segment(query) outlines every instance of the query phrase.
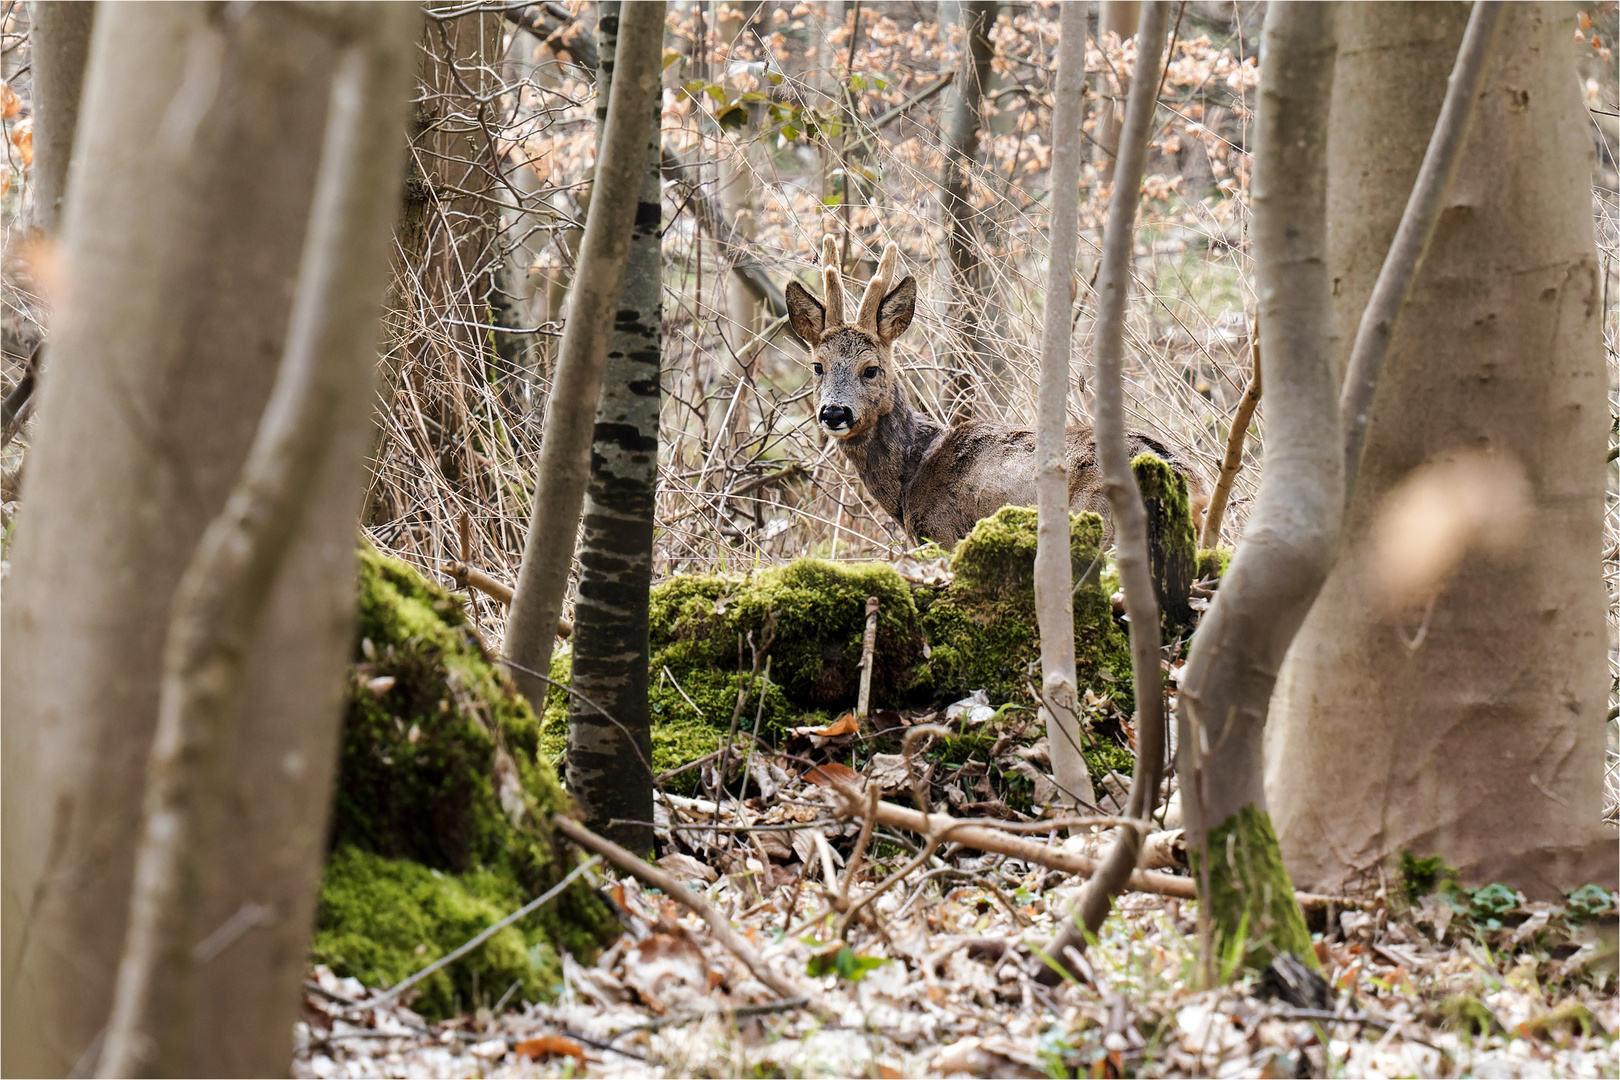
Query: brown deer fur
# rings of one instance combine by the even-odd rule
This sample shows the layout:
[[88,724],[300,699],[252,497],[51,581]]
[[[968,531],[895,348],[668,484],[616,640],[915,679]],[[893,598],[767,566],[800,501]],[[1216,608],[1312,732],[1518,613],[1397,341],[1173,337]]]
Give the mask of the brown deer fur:
[[[917,281],[910,275],[888,289],[898,256],[897,245],[889,244],[863,296],[856,319],[846,323],[835,242],[827,237],[823,257],[826,306],[795,281],[787,285],[786,297],[791,326],[810,348],[815,375],[817,417],[823,430],[838,441],[872,496],[902,526],[913,543],[932,540],[950,549],[981,519],[1008,505],[1030,506],[1036,503],[1033,431],[1001,422],[973,420],[947,427],[911,405],[891,345],[913,320]],[[1071,509],[1109,515],[1093,434],[1089,425],[1075,424],[1066,436]],[[1196,528],[1208,502],[1207,482],[1188,462],[1188,455],[1143,434],[1128,434],[1130,454],[1153,453],[1187,476]]]

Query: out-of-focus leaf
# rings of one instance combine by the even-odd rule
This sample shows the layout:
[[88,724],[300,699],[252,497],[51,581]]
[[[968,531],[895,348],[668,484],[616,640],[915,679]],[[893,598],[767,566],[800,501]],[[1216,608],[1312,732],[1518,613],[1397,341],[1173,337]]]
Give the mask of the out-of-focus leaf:
[[586,1062],[585,1052],[582,1046],[574,1040],[555,1035],[547,1035],[525,1040],[515,1045],[514,1050],[521,1056],[536,1060],[549,1056],[571,1056],[582,1064]]

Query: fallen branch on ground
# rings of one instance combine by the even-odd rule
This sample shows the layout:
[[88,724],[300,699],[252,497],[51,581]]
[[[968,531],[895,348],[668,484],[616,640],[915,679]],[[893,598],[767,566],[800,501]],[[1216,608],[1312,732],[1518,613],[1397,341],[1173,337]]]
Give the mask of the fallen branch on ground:
[[773,972],[764,960],[736,930],[727,918],[710,904],[702,895],[668,872],[644,862],[631,852],[596,834],[573,820],[559,815],[552,820],[556,830],[580,846],[600,855],[617,868],[660,890],[671,899],[691,910],[708,924],[716,940],[734,955],[766,986],[783,998],[803,998],[812,1012],[824,1019],[832,1019],[832,1013],[815,989],[798,985],[791,979]]

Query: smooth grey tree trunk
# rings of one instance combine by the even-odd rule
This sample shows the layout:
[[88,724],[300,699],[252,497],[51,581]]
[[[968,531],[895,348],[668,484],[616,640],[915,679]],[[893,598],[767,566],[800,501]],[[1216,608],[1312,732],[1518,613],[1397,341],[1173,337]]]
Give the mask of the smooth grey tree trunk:
[[1077,800],[1094,805],[1095,791],[1081,750],[1074,640],[1073,575],[1070,553],[1070,489],[1065,447],[1070,392],[1075,263],[1078,240],[1079,185],[1084,147],[1081,128],[1085,105],[1086,23],[1084,5],[1072,4],[1062,10],[1056,96],[1052,122],[1052,208],[1048,281],[1041,341],[1041,365],[1036,436],[1038,536],[1034,583],[1041,648],[1042,702],[1054,777],[1071,811]]
[[[662,102],[655,100],[639,203],[608,350],[592,438],[590,475],[585,498],[573,638],[572,686],[610,714],[613,720],[573,698],[569,712],[567,784],[589,827],[632,851],[650,853],[653,840],[651,826],[611,825],[611,821],[652,821],[652,774],[637,763],[651,760],[651,716],[648,703],[649,595],[651,584],[661,398],[661,167],[658,119]],[[598,128],[604,130],[617,41],[620,4],[609,0],[599,6]]]
[[57,233],[68,179],[91,36],[98,6],[93,3],[72,3],[61,0],[34,0],[29,6],[33,88],[34,147],[32,227],[49,236]]
[[1253,963],[1287,950],[1315,967],[1308,931],[1279,858],[1263,790],[1262,741],[1278,667],[1336,558],[1342,512],[1342,455],[1327,256],[1328,126],[1334,83],[1335,20],[1340,5],[1291,1],[1272,4],[1266,15],[1253,200],[1268,419],[1265,470],[1254,509],[1215,602],[1195,633],[1178,696],[1178,767],[1190,858],[1198,883],[1206,965],[1242,935]]
[[[61,256],[66,280],[18,524],[3,614],[3,907],[3,1070],[10,1075],[61,1075],[93,1066],[122,947],[173,595],[208,523],[218,515],[247,455],[284,351],[337,52],[315,21],[290,6],[256,5],[234,17],[209,5],[111,5],[99,11],[77,141],[82,166],[69,191]],[[192,1075],[274,1075],[286,1069],[313,919],[353,616],[355,525],[362,489],[370,372],[364,363],[345,373],[330,448],[248,649],[235,732],[219,749],[219,769],[231,779],[194,929],[198,943],[224,929],[198,973],[190,1007]]]
[[[1610,422],[1600,334],[1600,285],[1591,200],[1591,148],[1567,24],[1554,5],[1506,5],[1454,183],[1390,350],[1373,406],[1359,481],[1347,514],[1345,550],[1293,645],[1274,700],[1266,790],[1288,868],[1302,887],[1335,891],[1377,883],[1380,866],[1404,849],[1443,856],[1471,885],[1500,880],[1541,899],[1586,880],[1614,887],[1617,841],[1599,830],[1608,679],[1602,566],[1605,442]],[[1349,5],[1343,13],[1331,136],[1329,265],[1338,362],[1343,364],[1424,154],[1468,18],[1468,4]],[[1528,531],[1520,545],[1471,551],[1453,571],[1401,606],[1379,602],[1384,564],[1375,542],[1381,510],[1415,468],[1481,454],[1499,479],[1523,470]],[[1267,409],[1273,410],[1271,326],[1267,323]],[[1497,499],[1491,517],[1511,518],[1511,499]],[[1268,455],[1277,437],[1275,410],[1268,426]]]
[[504,651],[517,686],[532,703],[543,703],[559,616],[562,612],[590,469],[596,409],[623,279],[646,179],[646,144],[659,93],[665,5],[661,3],[634,3],[623,10],[615,60],[615,71],[579,268],[573,289],[537,467],[533,513],[507,629]]

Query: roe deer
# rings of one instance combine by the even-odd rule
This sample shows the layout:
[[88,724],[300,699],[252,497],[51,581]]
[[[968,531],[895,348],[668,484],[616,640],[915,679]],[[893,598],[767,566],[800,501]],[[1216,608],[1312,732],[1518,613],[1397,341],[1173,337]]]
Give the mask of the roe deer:
[[[898,257],[898,245],[888,243],[853,321],[845,322],[844,295],[834,238],[828,236],[823,251],[825,307],[797,282],[788,283],[785,296],[792,329],[811,349],[820,427],[838,441],[872,496],[901,525],[913,544],[931,540],[950,550],[981,519],[1008,505],[1036,504],[1034,437],[1032,430],[998,422],[971,420],[946,427],[912,405],[892,355],[892,343],[913,321],[917,281],[910,275],[889,289]],[[1092,429],[1086,424],[1070,425],[1066,438],[1071,510],[1098,512],[1107,523],[1108,507]],[[1128,434],[1130,456],[1152,452],[1188,478],[1195,530],[1208,502],[1207,483],[1188,463],[1188,455],[1140,433]]]

